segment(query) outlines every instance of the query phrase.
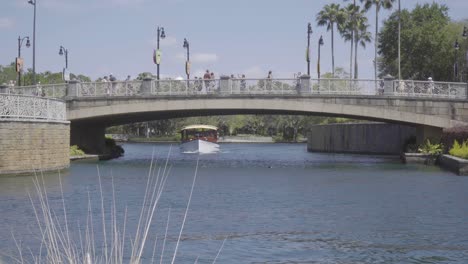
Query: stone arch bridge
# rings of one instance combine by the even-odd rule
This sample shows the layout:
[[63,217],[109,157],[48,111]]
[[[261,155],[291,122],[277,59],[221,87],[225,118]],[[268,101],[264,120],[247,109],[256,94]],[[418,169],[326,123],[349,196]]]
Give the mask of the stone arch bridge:
[[133,82],[95,83],[85,83],[71,82],[66,85],[35,87],[30,87],[31,91],[43,95],[63,98],[67,105],[67,118],[71,123],[71,144],[76,144],[89,151],[97,153],[103,150],[105,128],[109,126],[169,118],[208,115],[255,114],[286,114],[332,116],[405,124],[417,127],[418,138],[422,139],[426,137],[439,135],[443,128],[468,125],[468,115],[467,86],[463,83],[443,83],[385,80],[349,80],[329,79],[315,80],[306,76],[296,79],[236,79],[222,78],[218,80],[201,80],[179,81],[175,80],[157,81],[149,79]]

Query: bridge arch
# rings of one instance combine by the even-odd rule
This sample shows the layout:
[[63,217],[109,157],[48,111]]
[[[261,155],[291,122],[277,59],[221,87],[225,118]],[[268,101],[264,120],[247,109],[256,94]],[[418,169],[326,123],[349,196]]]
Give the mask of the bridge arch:
[[89,100],[69,101],[67,115],[68,121],[75,122],[98,123],[108,126],[159,119],[207,115],[254,114],[288,114],[334,116],[379,121],[393,123],[403,123],[413,125],[419,125],[444,128],[468,124],[461,120],[452,119],[446,115],[435,115],[442,107],[433,105],[440,103],[429,100],[421,102],[409,99],[367,98],[349,96],[345,97],[335,97],[323,96],[318,98],[290,97],[286,98],[266,97],[208,98],[204,97],[166,98],[117,98],[113,99],[101,98]]
[[427,137],[423,134],[436,134],[441,132],[443,128],[461,125],[468,125],[460,115],[455,115],[449,110],[465,105],[460,102],[414,98],[362,96],[348,96],[324,95],[309,97],[279,96],[232,96],[228,97],[198,96],[163,97],[159,96],[139,97],[109,97],[70,99],[67,103],[67,117],[71,124],[71,142],[93,152],[102,152],[104,143],[103,138],[106,127],[130,123],[172,118],[209,115],[254,114],[281,114],[304,115],[333,116],[412,125],[421,130],[421,138]]

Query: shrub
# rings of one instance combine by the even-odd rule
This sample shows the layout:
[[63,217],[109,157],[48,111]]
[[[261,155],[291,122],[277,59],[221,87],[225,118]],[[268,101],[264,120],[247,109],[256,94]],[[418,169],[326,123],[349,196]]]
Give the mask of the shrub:
[[79,149],[80,148],[76,145],[72,145],[74,146],[70,146],[70,156],[81,156],[85,155],[85,152],[83,150]]
[[433,156],[436,156],[442,153],[443,149],[443,144],[439,143],[431,143],[429,139],[427,139],[425,143],[421,146],[418,148],[419,152]]
[[452,147],[449,151],[449,154],[453,156],[465,159],[468,159],[468,141],[465,141],[460,145],[457,140],[455,140]]
[[464,126],[462,127],[457,127],[446,129],[444,129],[441,139],[441,143],[445,146],[444,151],[444,153],[448,153],[449,149],[451,145],[452,147],[455,142],[456,141],[460,142],[464,142],[468,140],[468,126]]

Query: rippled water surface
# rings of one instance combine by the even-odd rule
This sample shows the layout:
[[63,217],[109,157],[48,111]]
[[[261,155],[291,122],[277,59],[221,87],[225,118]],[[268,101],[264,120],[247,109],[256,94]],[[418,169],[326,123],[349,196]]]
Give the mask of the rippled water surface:
[[[124,158],[109,161],[72,163],[69,171],[44,175],[43,180],[52,207],[59,216],[62,209],[59,177],[62,183],[71,235],[79,245],[79,234],[83,232],[88,212],[88,192],[91,202],[91,210],[95,215],[96,251],[102,250],[100,214],[101,204],[97,168],[99,164],[106,210],[110,215],[114,185],[118,225],[123,226],[125,207],[127,211],[126,232],[131,234],[135,233],[153,151],[159,168],[169,156],[170,173],[149,235],[143,263],[151,263],[154,242],[157,238],[155,257],[159,262],[166,225],[170,209],[168,236],[163,258],[165,263],[170,262],[183,219],[198,159],[199,165],[191,203],[176,260],[177,263],[194,263],[198,256],[198,263],[212,263],[224,239],[228,237],[216,263],[468,263],[468,177],[460,177],[433,167],[400,164],[397,158],[307,153],[305,144],[221,144],[221,153],[203,155],[179,153],[178,145],[162,144],[123,144],[126,151]],[[0,177],[0,263],[9,263],[9,256],[19,256],[12,235],[18,241],[22,241],[22,247],[31,247],[32,254],[39,255],[39,229],[28,195],[28,189],[36,202],[34,187],[30,176]],[[107,227],[111,226],[110,217],[106,217]],[[29,249],[25,249],[23,255],[31,255]]]

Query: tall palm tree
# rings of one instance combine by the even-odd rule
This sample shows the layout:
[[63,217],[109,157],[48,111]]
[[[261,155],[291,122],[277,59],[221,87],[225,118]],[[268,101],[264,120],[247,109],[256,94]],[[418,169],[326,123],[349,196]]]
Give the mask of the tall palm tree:
[[393,2],[397,1],[395,0],[361,0],[361,2],[364,2],[364,6],[366,10],[368,10],[373,6],[375,6],[376,11],[375,26],[375,48],[374,69],[374,76],[376,80],[377,78],[377,59],[378,39],[378,15],[381,8],[386,9],[391,9],[393,6]]
[[345,19],[342,23],[338,25],[338,29],[341,35],[345,41],[350,41],[351,45],[350,50],[350,78],[352,78],[353,74],[353,57],[354,47],[353,49],[354,43],[354,34],[356,30],[355,16],[359,10],[359,6],[356,6],[352,4],[351,4],[341,10],[344,13]]
[[[358,7],[356,4],[356,0],[353,0],[353,4],[346,7],[345,12],[347,16],[348,25],[345,28],[341,29],[348,32],[341,32],[342,36],[345,40],[346,41],[350,41],[351,45],[350,52],[350,79],[352,78],[353,74],[352,75],[353,55],[354,35],[354,30],[352,30],[354,22],[354,13],[356,12],[356,8]],[[346,2],[351,0],[344,0]]]
[[358,60],[357,62],[358,47],[359,45],[363,47],[364,48],[366,47],[366,43],[370,43],[372,40],[372,35],[368,30],[370,25],[369,24],[364,10],[357,12],[355,16],[355,31],[354,35],[355,49],[354,56],[355,54],[355,61],[354,78],[357,79],[358,77]]
[[334,30],[335,24],[339,24],[343,22],[344,18],[344,15],[341,9],[339,4],[330,4],[324,6],[322,10],[317,14],[316,19],[318,26],[327,26],[327,31],[331,31],[331,40],[332,62],[332,72],[333,78],[335,74],[334,53]]

